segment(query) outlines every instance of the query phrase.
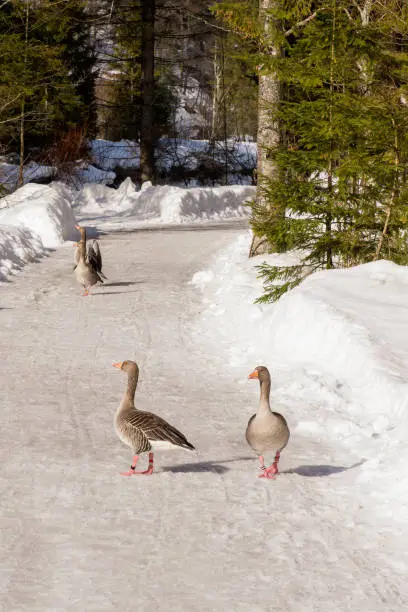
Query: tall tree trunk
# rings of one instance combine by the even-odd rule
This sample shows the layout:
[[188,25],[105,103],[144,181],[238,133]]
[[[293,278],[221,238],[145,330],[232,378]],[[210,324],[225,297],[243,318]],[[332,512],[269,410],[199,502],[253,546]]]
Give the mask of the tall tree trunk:
[[154,39],[155,23],[155,0],[142,0],[142,41],[141,50],[142,88],[142,112],[141,129],[140,152],[140,161],[141,181],[154,180],[155,171],[154,164],[154,114],[153,110],[154,96],[154,53],[155,43]]
[[[20,141],[19,162],[18,185],[20,188],[24,183],[24,172],[25,150],[25,94],[24,92],[20,107],[20,111],[21,115],[20,120]],[[24,62],[24,80],[26,76],[27,57],[28,51],[29,18],[29,13],[30,9],[29,0],[26,0],[25,23],[25,39]]]
[[[272,221],[274,215],[273,204],[267,199],[264,189],[265,182],[276,175],[276,166],[270,154],[270,150],[277,147],[280,141],[279,123],[274,119],[273,114],[276,109],[280,99],[280,90],[279,81],[273,73],[263,74],[260,71],[259,79],[258,120],[257,145],[257,193],[256,197],[257,203],[266,209],[270,209]],[[260,18],[264,25],[265,41],[273,56],[278,54],[279,50],[273,43],[271,19],[267,12],[276,5],[276,0],[259,0],[259,7]],[[250,249],[249,256],[253,256],[274,248],[274,245],[269,244],[263,237],[254,235]]]
[[219,62],[219,42],[217,38],[215,38],[214,46],[213,63],[213,75],[214,83],[213,81],[212,102],[212,112],[211,135],[211,140],[215,141],[218,135],[219,113],[219,105],[221,85],[221,72]]

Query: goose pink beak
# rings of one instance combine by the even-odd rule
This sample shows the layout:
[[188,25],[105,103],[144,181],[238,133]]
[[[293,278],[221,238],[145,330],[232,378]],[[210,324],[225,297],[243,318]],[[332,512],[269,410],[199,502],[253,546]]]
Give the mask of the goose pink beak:
[[113,367],[120,369],[121,369],[122,365],[123,362],[119,362],[111,364],[113,365]]
[[258,371],[256,370],[253,371],[249,374],[248,379],[258,379],[259,377]]
[[81,229],[81,226],[80,226],[76,224],[74,227],[79,230]]

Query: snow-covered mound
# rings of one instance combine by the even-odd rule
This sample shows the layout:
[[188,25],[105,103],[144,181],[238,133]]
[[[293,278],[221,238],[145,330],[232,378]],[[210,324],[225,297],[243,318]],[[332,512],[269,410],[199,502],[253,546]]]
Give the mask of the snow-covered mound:
[[[257,305],[252,302],[263,292],[255,267],[266,260],[278,264],[294,257],[290,255],[270,255],[247,260],[250,236],[242,234],[237,241],[221,253],[210,269],[197,273],[191,281],[203,293],[206,306],[198,323],[199,331],[220,345],[230,366],[236,368],[243,380],[252,367],[263,364],[271,368],[274,400],[296,425],[294,435],[309,436],[329,444],[344,444],[350,451],[350,461],[363,462],[358,471],[356,486],[366,491],[379,510],[403,521],[408,509],[408,448],[406,443],[408,430],[408,269],[384,260],[343,270],[324,271],[314,274],[275,304]],[[391,497],[395,503],[389,505]]]
[[1,200],[8,207],[0,210],[0,225],[23,226],[36,233],[41,239],[45,248],[55,248],[67,240],[76,238],[76,232],[74,228],[75,220],[70,204],[70,192],[60,185],[56,188],[44,185],[28,184]]
[[116,173],[112,171],[108,171],[100,169],[96,167],[91,164],[83,164],[77,169],[73,178],[75,182],[81,184],[90,183],[94,183],[106,185],[109,185],[113,183],[116,177]]
[[248,186],[231,186],[211,188],[184,188],[169,186],[153,186],[148,182],[143,184],[141,190],[137,191],[130,178],[127,178],[117,190],[101,185],[86,185],[76,197],[75,204],[75,212],[78,219],[87,224],[106,229],[139,227],[149,225],[195,223],[247,217],[249,213],[248,207],[244,206],[244,202],[255,196],[255,188]]
[[7,276],[19,269],[26,263],[38,257],[48,248],[56,248],[66,240],[77,239],[77,233],[74,228],[75,220],[70,204],[71,192],[63,184],[54,183],[52,187],[42,185],[28,184],[1,200],[3,206],[0,211],[0,280],[5,280]]
[[8,277],[23,267],[26,263],[34,261],[44,253],[44,246],[39,236],[25,227],[19,227],[0,225],[0,282],[6,281]]
[[140,163],[140,147],[138,143],[130,140],[112,141],[101,139],[97,139],[89,142],[93,159],[98,166],[105,170],[112,170],[116,167],[131,168],[138,168]]

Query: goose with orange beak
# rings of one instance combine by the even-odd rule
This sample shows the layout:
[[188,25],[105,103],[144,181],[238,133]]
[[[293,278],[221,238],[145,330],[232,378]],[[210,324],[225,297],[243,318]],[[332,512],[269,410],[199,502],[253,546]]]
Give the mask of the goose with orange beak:
[[[115,430],[121,441],[133,450],[134,456],[129,471],[120,473],[125,476],[140,475],[151,475],[153,471],[154,450],[164,449],[168,450],[180,448],[192,451],[194,447],[181,432],[160,417],[152,413],[140,410],[135,407],[134,400],[139,374],[139,367],[135,361],[126,360],[122,362],[114,363],[113,366],[125,372],[128,376],[127,387],[122,400],[116,412],[114,419]],[[143,471],[136,471],[136,466],[140,455],[149,451],[149,462],[148,469]]]
[[[289,428],[285,419],[281,414],[272,411],[270,405],[270,397],[271,379],[269,371],[265,366],[257,366],[248,376],[249,379],[258,379],[260,384],[260,401],[257,413],[250,418],[246,431],[246,439],[249,445],[258,455],[262,472],[258,477],[273,479],[279,473],[278,466],[281,451],[285,448],[289,440],[290,434]],[[265,467],[264,456],[267,453],[274,453],[274,461],[269,467]]]

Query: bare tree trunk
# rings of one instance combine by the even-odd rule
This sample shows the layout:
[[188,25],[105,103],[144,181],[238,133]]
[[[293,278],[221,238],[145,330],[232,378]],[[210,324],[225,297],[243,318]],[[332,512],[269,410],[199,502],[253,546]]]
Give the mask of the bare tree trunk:
[[[272,219],[274,214],[273,206],[266,197],[264,190],[265,182],[276,175],[276,166],[270,154],[271,149],[276,148],[280,141],[280,135],[279,124],[273,116],[280,99],[280,88],[278,80],[274,74],[265,74],[259,73],[259,81],[258,118],[257,149],[258,160],[257,165],[257,204],[270,209]],[[276,0],[260,0],[259,5],[260,17],[264,25],[265,41],[274,56],[279,52],[273,42],[271,30],[270,16],[266,12],[276,5]],[[268,251],[268,242],[262,237],[254,236],[251,244],[249,257]],[[273,245],[269,245],[269,250],[273,250]]]
[[217,136],[219,120],[219,105],[221,85],[221,72],[219,64],[219,43],[216,37],[214,45],[213,67],[214,73],[214,79],[212,97],[212,115],[211,136],[211,140],[215,140]]
[[[20,188],[24,183],[24,172],[25,150],[25,93],[23,96],[20,107],[20,111],[21,115],[20,120],[20,141],[19,162],[18,185]],[[28,37],[29,29],[29,11],[30,9],[29,0],[26,0],[25,29],[25,40],[24,63],[24,79],[26,75]]]
[[154,97],[154,79],[155,15],[155,0],[142,0],[142,43],[141,47],[142,91],[142,112],[141,129],[140,152],[140,161],[141,181],[154,180],[155,171],[154,162],[154,113],[153,109]]

